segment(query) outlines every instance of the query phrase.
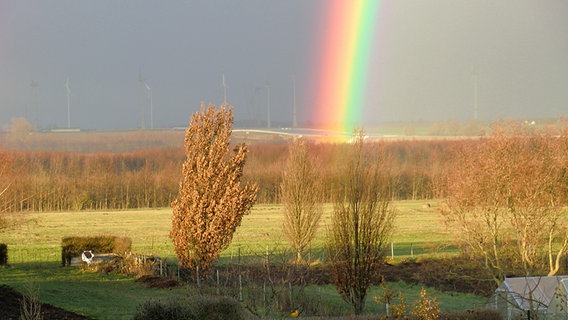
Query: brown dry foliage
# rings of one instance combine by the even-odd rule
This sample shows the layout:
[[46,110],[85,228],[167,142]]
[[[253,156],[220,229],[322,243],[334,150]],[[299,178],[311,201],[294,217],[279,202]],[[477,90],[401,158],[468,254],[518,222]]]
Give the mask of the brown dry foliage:
[[181,265],[193,269],[198,266],[200,270],[207,270],[211,265],[229,245],[236,229],[241,223],[242,217],[249,212],[256,199],[257,187],[253,184],[240,185],[248,149],[244,143],[233,148],[233,153],[229,155],[230,137],[232,132],[233,116],[232,108],[228,109],[224,106],[218,109],[215,105],[202,106],[202,110],[192,116],[185,138],[186,159],[183,165],[182,176],[179,187],[179,196],[172,204],[173,210],[171,236],[175,251]]

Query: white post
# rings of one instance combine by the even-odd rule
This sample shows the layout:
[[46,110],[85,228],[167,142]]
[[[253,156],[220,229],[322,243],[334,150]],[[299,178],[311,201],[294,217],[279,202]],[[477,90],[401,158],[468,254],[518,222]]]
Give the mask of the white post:
[[217,295],[220,295],[220,286],[219,273],[219,269],[217,269],[216,272],[217,289]]

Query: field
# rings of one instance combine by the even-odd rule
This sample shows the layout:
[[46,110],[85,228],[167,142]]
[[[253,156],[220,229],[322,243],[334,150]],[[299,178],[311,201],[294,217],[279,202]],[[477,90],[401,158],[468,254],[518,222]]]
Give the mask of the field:
[[[16,229],[9,229],[0,234],[2,242],[9,246],[11,263],[16,263],[61,261],[61,238],[68,236],[93,235],[112,235],[130,237],[133,242],[133,252],[144,254],[156,254],[162,257],[174,258],[173,247],[168,235],[171,225],[171,208],[151,209],[116,211],[52,212],[44,213],[22,213],[17,215],[26,222]],[[393,239],[395,258],[409,258],[411,244],[415,255],[425,254],[432,255],[455,251],[449,246],[450,240],[438,213],[438,205],[432,201],[429,208],[426,201],[399,201],[395,203],[398,213],[396,227]],[[239,247],[254,254],[265,252],[266,248],[279,248],[287,246],[281,235],[282,214],[280,205],[261,204],[254,207],[251,213],[245,217],[241,226],[235,234],[231,246],[222,256],[227,257],[235,253]],[[332,207],[329,205],[325,207],[325,212],[312,249],[319,252],[322,248],[325,238],[325,229]]]
[[[41,301],[99,319],[130,319],[136,311],[137,306],[151,298],[195,293],[191,286],[184,286],[171,289],[150,289],[134,281],[132,277],[122,275],[96,273],[72,267],[61,267],[61,237],[77,235],[113,235],[130,237],[133,242],[133,252],[141,254],[156,254],[170,261],[176,261],[169,236],[171,209],[166,208],[154,210],[29,213],[19,215],[26,222],[16,229],[5,230],[0,235],[0,242],[8,244],[10,267],[0,269],[0,284],[7,284],[23,292],[31,285],[39,287]],[[394,203],[399,212],[392,245],[394,255],[391,262],[452,254],[456,250],[449,245],[450,241],[438,213],[438,204],[432,201],[429,207],[424,201],[401,201]],[[277,205],[256,205],[250,215],[246,216],[234,237],[231,247],[223,253],[220,263],[230,263],[239,252],[244,256],[261,256],[266,252],[277,254],[288,251],[287,246],[281,236],[281,208]],[[324,302],[321,307],[324,314],[348,314],[350,310],[348,305],[342,302],[332,285],[307,286],[306,291]],[[443,310],[462,310],[478,307],[484,303],[485,298],[468,294],[447,293],[428,288],[428,293],[439,298]],[[409,303],[419,296],[420,287],[399,282],[390,284],[395,289],[403,292]],[[325,224],[332,208],[328,206],[319,232],[312,249],[316,256],[322,251],[325,235]],[[384,306],[373,302],[372,297],[380,295],[380,289],[374,286],[369,294],[366,313],[384,313]],[[270,316],[278,317],[284,315],[276,313]]]

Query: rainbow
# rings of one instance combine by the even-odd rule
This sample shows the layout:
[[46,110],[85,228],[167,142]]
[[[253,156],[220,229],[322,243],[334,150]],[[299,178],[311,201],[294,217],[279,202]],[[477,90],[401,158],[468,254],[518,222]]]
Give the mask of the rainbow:
[[321,41],[315,60],[316,67],[313,87],[314,95],[312,105],[314,124],[320,129],[339,131],[350,134],[354,128],[362,126],[362,112],[367,80],[367,72],[370,66],[371,51],[373,47],[374,31],[381,0],[332,0],[324,2],[326,5],[318,31]]

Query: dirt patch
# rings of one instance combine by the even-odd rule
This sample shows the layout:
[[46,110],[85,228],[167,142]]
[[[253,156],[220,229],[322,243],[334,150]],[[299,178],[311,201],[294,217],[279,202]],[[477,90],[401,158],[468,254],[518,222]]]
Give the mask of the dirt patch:
[[180,285],[180,282],[174,279],[172,279],[151,275],[145,275],[136,279],[136,282],[142,283],[148,287],[153,288],[171,288],[176,287]]
[[[5,285],[0,285],[0,320],[20,319],[20,305],[23,297],[20,293]],[[41,312],[44,320],[57,320],[55,319],[68,320],[78,320],[91,319],[91,318],[77,314],[49,304],[41,304]]]

